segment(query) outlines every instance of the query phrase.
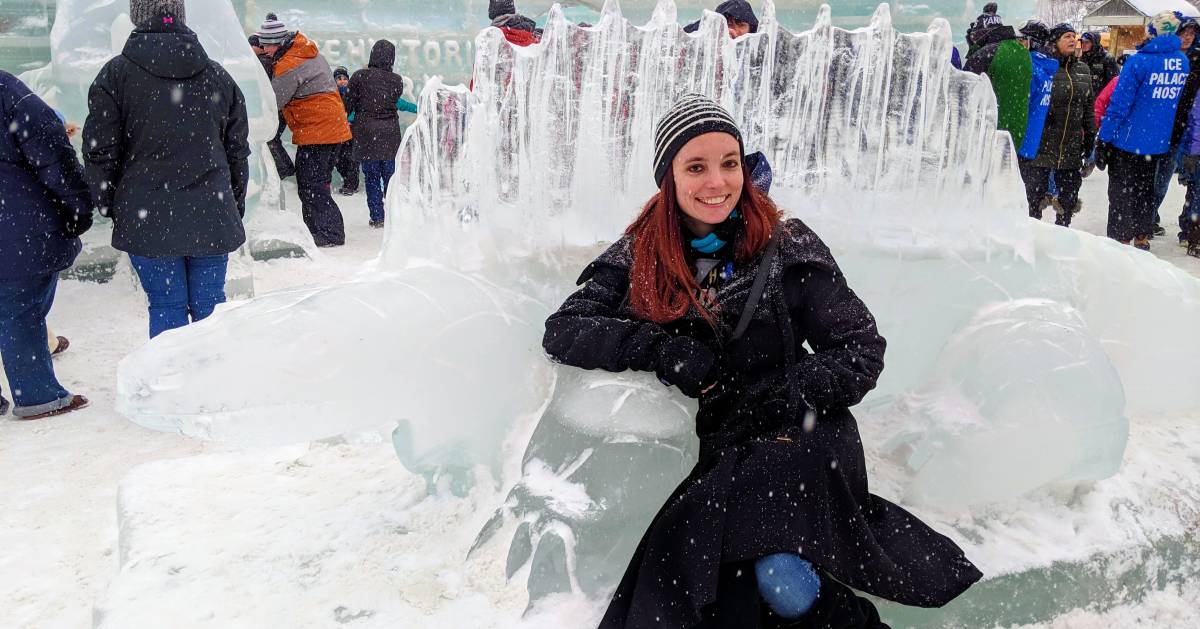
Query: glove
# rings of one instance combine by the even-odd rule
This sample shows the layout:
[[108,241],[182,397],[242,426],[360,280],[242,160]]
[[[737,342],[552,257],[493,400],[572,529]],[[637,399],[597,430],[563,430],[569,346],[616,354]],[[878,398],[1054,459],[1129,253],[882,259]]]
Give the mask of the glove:
[[1102,171],[1106,169],[1108,163],[1109,153],[1108,155],[1109,146],[1106,142],[1098,141],[1095,146],[1096,160],[1095,158],[1096,167]]
[[63,231],[69,238],[76,238],[87,232],[93,226],[93,218],[90,208],[86,213],[79,213],[71,211],[64,212],[63,217]]
[[690,337],[682,336],[671,338],[661,345],[656,371],[659,380],[665,384],[678,387],[681,392],[689,397],[697,398],[708,388],[717,382],[721,372],[719,362],[711,349],[706,345]]

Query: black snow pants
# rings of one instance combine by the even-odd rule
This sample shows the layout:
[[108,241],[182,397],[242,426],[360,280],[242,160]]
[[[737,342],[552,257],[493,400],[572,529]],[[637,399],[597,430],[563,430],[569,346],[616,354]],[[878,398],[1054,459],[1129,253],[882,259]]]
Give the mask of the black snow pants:
[[287,127],[286,122],[281,112],[279,118],[279,126],[275,137],[267,143],[279,176],[282,179],[292,176],[296,174],[296,168],[289,154],[283,145],[281,138],[284,131]]
[[338,153],[336,163],[336,169],[342,179],[342,190],[345,192],[354,192],[358,190],[360,184],[359,169],[359,162],[352,159],[354,143],[353,139],[339,145]]
[[1055,169],[1033,166],[1033,160],[1019,159],[1019,169],[1025,186],[1028,208],[1030,217],[1041,220],[1043,215],[1041,207],[1041,202],[1048,192],[1050,179],[1052,174],[1058,189],[1058,201],[1063,212],[1057,214],[1055,224],[1069,227],[1073,213],[1078,212],[1079,192],[1082,182],[1081,169]]
[[325,144],[323,145],[306,145],[298,147],[296,162],[298,191],[302,206],[302,214],[304,222],[309,229],[317,246],[336,246],[345,244],[344,222],[342,215],[331,194],[332,175],[340,144]]
[[1110,146],[1108,161],[1109,182],[1108,186],[1109,206],[1107,237],[1126,243],[1140,236],[1150,236],[1153,232],[1154,220],[1157,198],[1154,187],[1159,163],[1166,155],[1136,155]]

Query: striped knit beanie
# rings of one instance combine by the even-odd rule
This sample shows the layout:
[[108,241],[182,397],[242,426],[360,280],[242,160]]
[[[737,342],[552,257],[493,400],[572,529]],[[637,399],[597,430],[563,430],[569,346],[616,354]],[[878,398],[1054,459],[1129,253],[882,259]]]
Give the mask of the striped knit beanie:
[[186,22],[184,0],[130,0],[129,19],[136,26],[140,26],[152,19],[158,17],[169,16],[182,23]]
[[275,13],[268,13],[257,34],[262,45],[269,45],[282,44],[289,34],[285,24],[278,19]]
[[660,187],[677,153],[691,140],[698,136],[711,132],[722,132],[730,134],[738,140],[740,151],[743,157],[745,152],[741,134],[732,117],[728,112],[713,100],[698,94],[688,94],[677,101],[658,123],[655,138],[654,176],[656,184]]

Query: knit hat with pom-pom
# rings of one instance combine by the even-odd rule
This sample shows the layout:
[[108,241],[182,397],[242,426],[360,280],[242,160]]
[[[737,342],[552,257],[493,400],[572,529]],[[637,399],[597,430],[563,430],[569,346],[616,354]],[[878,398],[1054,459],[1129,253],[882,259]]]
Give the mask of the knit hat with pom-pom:
[[283,22],[273,13],[268,13],[265,20],[263,21],[257,34],[262,45],[273,45],[282,44],[287,37],[289,33]]

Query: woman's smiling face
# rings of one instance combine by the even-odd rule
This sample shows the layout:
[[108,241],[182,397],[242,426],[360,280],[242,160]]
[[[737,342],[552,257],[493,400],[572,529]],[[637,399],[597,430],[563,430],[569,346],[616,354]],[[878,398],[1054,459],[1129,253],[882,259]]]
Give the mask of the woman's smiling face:
[[676,204],[684,214],[684,222],[695,235],[702,237],[712,232],[715,227],[726,220],[739,203],[743,187],[743,171],[740,144],[734,136],[721,132],[711,132],[692,138],[677,154],[672,163],[672,170],[676,192]]

